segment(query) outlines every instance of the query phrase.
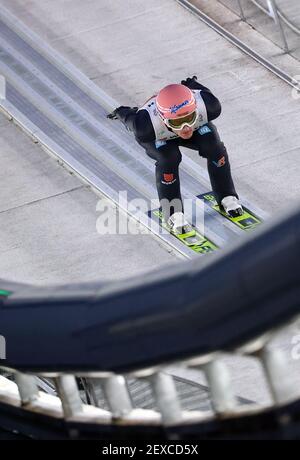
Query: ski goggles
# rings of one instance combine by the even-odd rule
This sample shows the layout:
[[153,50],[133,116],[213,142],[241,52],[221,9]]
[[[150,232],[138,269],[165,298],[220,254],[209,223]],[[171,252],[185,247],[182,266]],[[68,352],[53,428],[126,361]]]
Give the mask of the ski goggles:
[[193,127],[196,122],[198,117],[198,113],[196,109],[195,111],[183,117],[172,119],[164,119],[164,123],[170,128],[173,130],[181,130],[186,125],[189,127]]

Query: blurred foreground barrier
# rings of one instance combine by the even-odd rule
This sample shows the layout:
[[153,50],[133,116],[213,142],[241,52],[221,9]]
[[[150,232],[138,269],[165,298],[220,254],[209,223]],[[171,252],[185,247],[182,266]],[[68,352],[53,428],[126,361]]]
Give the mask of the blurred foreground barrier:
[[[287,361],[282,350],[270,346],[272,340],[281,329],[300,315],[300,209],[286,215],[283,221],[270,223],[241,241],[234,247],[208,257],[206,263],[197,260],[161,270],[144,277],[109,283],[40,288],[2,283],[9,294],[1,297],[0,315],[1,333],[6,338],[7,356],[1,363],[13,378],[2,377],[0,381],[0,401],[4,404],[1,417],[3,422],[4,407],[18,416],[17,408],[30,413],[41,413],[45,416],[74,423],[96,424],[100,431],[108,426],[126,430],[126,436],[138,429],[145,433],[166,436],[162,428],[181,433],[201,433],[202,425],[222,435],[221,426],[234,426],[236,418],[248,423],[258,416],[275,425],[294,423],[292,412],[299,422],[299,406],[297,388],[287,369]],[[254,356],[260,363],[269,387],[274,407],[267,412],[255,404],[240,404],[233,392],[230,373],[223,358],[228,354]],[[174,379],[167,369],[169,364],[202,370],[206,377],[212,406],[207,410],[182,410]],[[133,378],[147,382],[152,392],[156,406],[155,411],[133,407],[127,380]],[[47,394],[39,388],[38,381],[47,377],[54,382],[54,394]],[[106,409],[99,407],[99,394],[100,390],[106,402]],[[79,382],[84,382],[84,401]],[[230,429],[230,437],[236,432]]]

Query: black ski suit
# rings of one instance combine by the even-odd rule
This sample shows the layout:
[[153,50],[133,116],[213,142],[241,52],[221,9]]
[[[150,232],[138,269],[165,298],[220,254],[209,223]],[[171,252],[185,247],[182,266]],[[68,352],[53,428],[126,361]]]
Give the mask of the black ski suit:
[[[219,100],[212,94],[210,90],[193,79],[189,78],[181,83],[193,90],[201,90],[201,95],[206,107],[208,119],[208,123],[195,130],[191,138],[187,140],[177,137],[163,142],[161,146],[157,146],[155,133],[148,111],[122,106],[116,109],[116,115],[125,125],[129,131],[133,132],[137,141],[145,150],[148,156],[156,161],[156,183],[158,194],[165,219],[174,212],[183,210],[180,190],[179,167],[182,157],[179,147],[183,146],[198,151],[199,155],[207,159],[207,166],[212,188],[219,204],[224,197],[230,195],[238,197],[232,180],[229,159],[226,149],[218,134],[216,127],[211,121],[217,118],[221,112],[221,106]],[[177,198],[175,206],[165,206],[166,198],[169,202]]]

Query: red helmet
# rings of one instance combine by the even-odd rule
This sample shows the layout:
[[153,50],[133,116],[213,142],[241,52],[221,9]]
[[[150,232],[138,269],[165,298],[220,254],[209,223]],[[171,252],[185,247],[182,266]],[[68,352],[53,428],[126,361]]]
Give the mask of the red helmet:
[[197,118],[197,104],[193,92],[186,86],[179,84],[172,84],[163,88],[156,97],[156,106],[159,114],[166,125],[173,129],[181,129],[184,124],[191,126],[194,124]]

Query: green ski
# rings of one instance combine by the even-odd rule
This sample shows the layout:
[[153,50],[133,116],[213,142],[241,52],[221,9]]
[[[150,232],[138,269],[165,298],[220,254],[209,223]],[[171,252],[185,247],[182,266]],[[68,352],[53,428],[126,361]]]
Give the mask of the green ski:
[[162,228],[166,229],[171,234],[176,238],[180,240],[181,242],[192,250],[197,253],[204,254],[217,250],[218,248],[216,245],[204,236],[200,234],[196,228],[192,226],[192,231],[184,234],[175,234],[170,232],[169,227],[163,218],[162,210],[157,209],[150,212],[150,215],[158,220]]
[[261,219],[255,215],[248,209],[243,206],[244,212],[241,216],[235,217],[231,217],[226,214],[218,205],[213,192],[207,192],[196,197],[202,200],[214,210],[232,222],[240,228],[247,231],[252,229],[256,227],[262,223]]

